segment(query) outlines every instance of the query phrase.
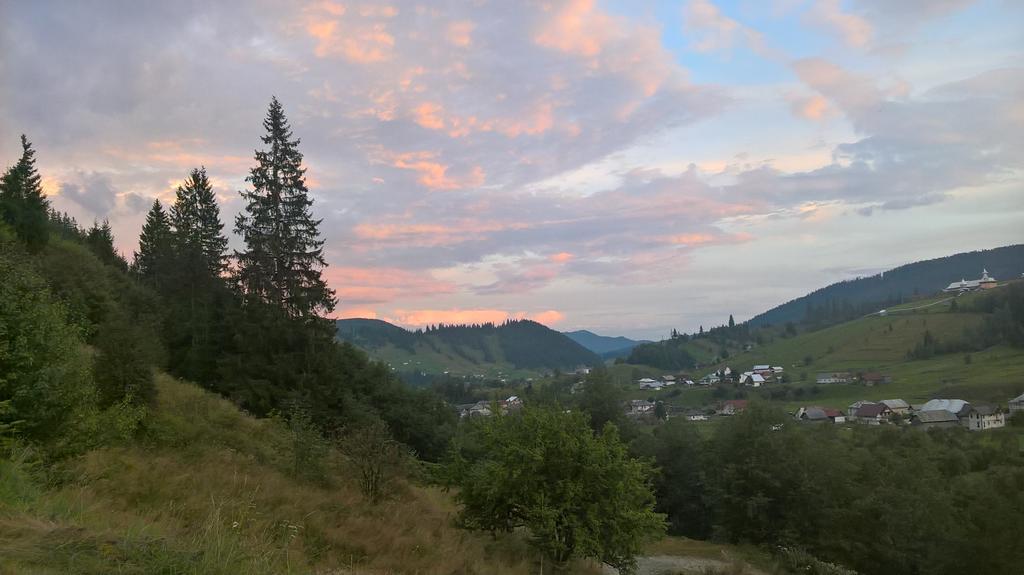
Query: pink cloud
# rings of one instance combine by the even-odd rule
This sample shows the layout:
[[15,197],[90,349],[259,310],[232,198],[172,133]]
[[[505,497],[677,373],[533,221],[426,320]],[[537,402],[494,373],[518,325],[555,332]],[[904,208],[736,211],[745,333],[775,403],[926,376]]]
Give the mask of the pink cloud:
[[440,224],[378,223],[360,223],[353,228],[356,237],[362,240],[390,245],[427,246],[435,247],[456,244],[483,239],[487,233],[509,229],[523,229],[526,225],[509,222],[466,220],[458,220]]
[[443,109],[441,105],[431,102],[425,102],[414,108],[413,111],[416,123],[425,128],[433,130],[439,130],[444,129],[445,125],[443,117]]
[[396,38],[387,30],[386,24],[382,21],[394,17],[398,11],[391,7],[363,7],[358,12],[358,18],[341,19],[348,14],[344,6],[327,2],[310,5],[305,11],[305,30],[309,37],[317,41],[313,53],[320,58],[340,56],[352,62],[363,64],[377,63],[391,60]]
[[449,43],[459,47],[469,47],[472,43],[472,33],[475,27],[473,22],[466,20],[449,23],[446,32],[446,38]]
[[571,0],[556,9],[549,5],[544,8],[550,14],[542,24],[534,39],[538,45],[566,53],[589,57],[597,56],[602,50],[605,43],[614,31],[614,22],[609,16],[594,8],[594,0]]
[[436,279],[427,271],[410,271],[397,268],[372,268],[331,266],[326,269],[325,273],[328,284],[335,289],[339,301],[342,305],[349,304],[383,303],[401,299],[439,295],[454,293],[457,289],[453,283]]
[[436,161],[436,154],[432,152],[420,151],[392,155],[391,165],[396,168],[415,171],[418,175],[417,182],[427,188],[437,190],[454,190],[478,187],[484,184],[486,175],[481,166],[473,166],[468,172],[458,176],[452,176],[448,173],[450,166]]
[[841,37],[846,44],[853,47],[862,48],[867,46],[873,38],[874,31],[870,23],[861,16],[843,11],[839,0],[818,0],[808,13],[809,20],[835,30]]
[[795,96],[789,97],[790,106],[792,111],[795,116],[810,120],[817,121],[825,119],[829,114],[831,109],[827,99],[819,95],[805,96]]
[[549,260],[556,263],[566,263],[574,258],[574,254],[567,252],[558,252],[560,253],[553,254],[549,256]]
[[498,309],[466,309],[454,308],[452,309],[424,309],[412,310],[398,309],[394,310],[395,321],[403,325],[418,327],[443,323],[448,324],[501,323],[508,319],[529,319],[548,325],[559,323],[565,319],[564,314],[556,310],[546,310],[538,312],[514,312]]

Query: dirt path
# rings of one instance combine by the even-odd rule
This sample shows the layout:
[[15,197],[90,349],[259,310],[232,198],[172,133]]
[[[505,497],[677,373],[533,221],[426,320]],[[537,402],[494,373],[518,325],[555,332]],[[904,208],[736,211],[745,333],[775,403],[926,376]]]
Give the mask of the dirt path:
[[[730,567],[730,563],[724,560],[706,558],[662,555],[644,556],[637,558],[638,564],[637,575],[698,575],[708,568],[726,569]],[[761,571],[748,566],[742,573],[746,575],[767,575]],[[603,574],[608,575],[618,575],[616,570],[608,566],[603,566]]]

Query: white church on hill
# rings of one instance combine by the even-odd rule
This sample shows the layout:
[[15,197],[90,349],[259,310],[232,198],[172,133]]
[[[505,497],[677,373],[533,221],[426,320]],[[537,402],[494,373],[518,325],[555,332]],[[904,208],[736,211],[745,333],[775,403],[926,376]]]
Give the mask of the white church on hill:
[[996,287],[997,281],[988,274],[987,269],[983,269],[983,273],[981,278],[976,280],[963,280],[952,283],[942,291],[946,292],[959,292],[972,291],[980,289],[987,289]]

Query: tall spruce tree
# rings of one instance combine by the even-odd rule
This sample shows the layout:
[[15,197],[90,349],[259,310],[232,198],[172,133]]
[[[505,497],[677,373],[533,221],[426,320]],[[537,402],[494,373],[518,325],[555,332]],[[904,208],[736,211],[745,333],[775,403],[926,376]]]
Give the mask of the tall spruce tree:
[[139,241],[139,251],[134,254],[133,270],[147,283],[160,288],[164,287],[172,268],[174,255],[169,217],[158,199],[156,199],[147,215],[141,233]]
[[41,186],[41,178],[35,166],[35,151],[25,135],[21,135],[22,155],[17,163],[9,169],[0,179],[0,217],[9,224],[33,252],[45,244],[48,238],[47,226],[49,205]]
[[329,289],[321,275],[326,263],[323,256],[323,242],[317,229],[321,220],[313,219],[301,154],[298,149],[300,139],[292,139],[292,132],[279,101],[273,98],[263,123],[266,133],[261,139],[266,148],[255,152],[256,164],[247,179],[253,189],[240,192],[246,203],[244,211],[236,219],[235,232],[241,235],[245,243],[245,250],[236,253],[238,266],[236,280],[247,303],[265,303],[282,310],[289,317],[299,319],[307,323],[317,323],[321,315],[333,311],[336,302],[333,290]]
[[217,338],[225,335],[218,325],[222,320],[221,308],[225,300],[225,286],[222,276],[226,266],[225,257],[227,243],[212,187],[204,167],[191,170],[183,185],[177,188],[175,201],[170,210],[171,242],[174,254],[174,282],[163,290],[170,303],[174,319],[170,323],[167,334],[172,369],[180,375],[206,383],[213,377],[220,345]]

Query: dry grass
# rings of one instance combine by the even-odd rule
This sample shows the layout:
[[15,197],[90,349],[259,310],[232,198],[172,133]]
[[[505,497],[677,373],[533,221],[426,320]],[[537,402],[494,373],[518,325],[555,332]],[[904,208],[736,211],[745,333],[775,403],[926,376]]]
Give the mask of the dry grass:
[[[0,468],[8,477],[0,480],[0,573],[249,573],[381,574],[392,573],[525,574],[535,572],[535,555],[519,536],[491,537],[459,530],[450,523],[455,510],[448,494],[399,479],[387,500],[373,506],[364,500],[335,453],[326,464],[332,472],[325,482],[300,481],[289,475],[288,433],[273,421],[248,418],[229,403],[194,386],[159,377],[159,401],[141,443],[92,451],[69,466],[70,481],[57,490],[42,491],[32,488],[14,463]],[[595,572],[582,564],[572,572]]]

